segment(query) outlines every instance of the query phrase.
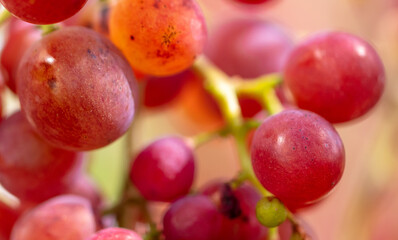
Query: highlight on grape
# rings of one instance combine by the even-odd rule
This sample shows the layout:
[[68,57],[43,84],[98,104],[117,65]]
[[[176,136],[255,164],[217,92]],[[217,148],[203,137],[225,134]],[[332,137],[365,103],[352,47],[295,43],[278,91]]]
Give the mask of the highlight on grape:
[[395,93],[396,45],[398,6],[394,1],[321,1],[327,8],[316,6],[315,1],[261,0],[67,0],[56,2],[47,0],[0,0],[1,63],[0,68],[0,240],[302,240],[355,239],[374,240],[398,238],[395,213],[398,208],[398,170],[396,144],[398,102]]

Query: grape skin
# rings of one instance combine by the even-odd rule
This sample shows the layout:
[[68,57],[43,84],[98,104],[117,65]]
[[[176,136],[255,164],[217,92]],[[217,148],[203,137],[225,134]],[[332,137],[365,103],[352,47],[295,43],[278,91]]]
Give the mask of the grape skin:
[[385,74],[383,65],[380,58],[374,49],[367,43],[363,40],[350,34],[339,32],[327,32],[312,36],[296,47],[289,57],[284,70],[284,78],[286,85],[291,92],[298,106],[301,108],[315,112],[334,124],[349,121],[357,118],[363,115],[367,112],[377,103],[381,96],[385,85]]
[[188,70],[179,74],[171,76],[165,77],[148,77],[145,81],[143,97],[143,103],[146,107],[151,108],[160,107],[171,102],[176,99],[178,95],[181,91],[185,83],[192,77],[192,73]]
[[79,11],[83,7],[87,0],[66,0],[58,1],[55,5],[53,0],[36,0],[32,1],[24,0],[0,0],[1,4],[9,11],[14,15],[24,21],[29,22],[35,24],[51,24],[55,23],[60,22],[70,17]]
[[213,63],[223,71],[230,76],[239,76],[243,78],[255,78],[267,74],[281,71],[287,56],[293,46],[291,38],[285,33],[283,29],[271,22],[255,19],[244,20],[240,19],[227,22],[221,25],[211,34],[206,48],[205,53]]
[[201,11],[195,0],[144,0],[138,1],[120,0],[111,9],[109,26],[110,36],[115,45],[119,47],[125,55],[134,69],[147,74],[155,76],[166,76],[176,74],[190,67],[197,56],[202,53],[207,32],[205,22]]
[[0,182],[6,189],[18,197],[24,200],[35,201],[42,201],[59,194],[63,193],[81,170],[83,157],[83,153],[72,152],[56,148],[47,143],[34,131],[21,112],[16,113],[0,123]]
[[163,201],[167,202],[172,201],[188,193],[193,183],[195,167],[194,158],[192,149],[183,139],[176,137],[164,137],[153,142],[139,153],[133,162],[130,174],[130,179],[144,197],[146,199],[152,201]]
[[165,214],[163,221],[163,229],[165,240],[217,240],[217,233],[219,230],[221,222],[221,216],[213,202],[208,197],[201,195],[194,196],[188,196],[180,199],[173,203]]
[[81,27],[67,27],[46,35],[43,39],[32,46],[24,56],[19,67],[17,78],[17,87],[22,109],[29,121],[43,138],[53,145],[63,148],[76,151],[97,149],[109,144],[121,136],[129,127],[134,115],[137,96],[137,88],[133,72],[125,59],[109,40],[94,31]]
[[87,240],[142,240],[142,239],[138,234],[133,231],[127,229],[119,228],[113,227],[115,228],[107,228],[100,231],[96,233],[90,238]]
[[23,215],[16,223],[12,231],[10,240],[80,240],[84,240],[91,236],[95,231],[96,228],[95,221],[89,202],[84,198],[72,195],[63,195],[51,199],[41,204]]
[[338,134],[330,123],[321,117],[313,113],[303,110],[285,110],[285,111],[267,118],[256,131],[252,140],[251,153],[253,168],[257,177],[264,187],[272,193],[284,203],[288,207],[302,207],[308,204],[312,204],[324,196],[337,184],[341,177],[343,172],[345,161],[345,156],[343,144]]

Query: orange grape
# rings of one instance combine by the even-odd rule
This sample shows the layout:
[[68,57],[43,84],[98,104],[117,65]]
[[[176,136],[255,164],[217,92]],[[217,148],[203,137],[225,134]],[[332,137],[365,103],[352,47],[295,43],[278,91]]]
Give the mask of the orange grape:
[[172,75],[178,73],[191,66],[196,57],[202,52],[207,32],[204,19],[201,11],[195,0],[120,0],[112,8],[110,15],[109,24],[110,36],[115,45],[121,49],[133,68],[150,75],[161,76]]

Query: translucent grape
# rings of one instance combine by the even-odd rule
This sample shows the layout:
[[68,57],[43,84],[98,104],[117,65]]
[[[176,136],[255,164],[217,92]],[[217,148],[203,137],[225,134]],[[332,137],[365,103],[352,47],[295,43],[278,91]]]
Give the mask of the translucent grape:
[[133,72],[125,59],[109,40],[94,31],[80,27],[66,27],[47,35],[43,39],[32,46],[22,59],[17,76],[18,92],[21,102],[21,106],[29,121],[44,139],[56,146],[72,150],[88,150],[102,147],[112,142],[121,136],[129,127],[134,115],[135,101],[137,88]]
[[165,214],[163,221],[163,232],[166,240],[218,240],[217,235],[221,222],[221,217],[215,205],[208,197],[201,195],[197,195],[195,196],[188,196],[180,199],[173,203]]
[[301,108],[306,109],[317,113],[332,123],[336,123],[345,122],[360,117],[370,110],[378,101],[382,94],[385,83],[385,74],[383,65],[380,58],[374,49],[367,43],[363,40],[357,37],[346,33],[338,32],[328,32],[313,36],[306,40],[296,47],[289,57],[284,70],[284,76],[286,85],[291,92],[297,104]]
[[230,76],[239,76],[245,78],[255,78],[270,73],[281,71],[287,55],[291,50],[293,45],[292,41],[282,28],[270,22],[262,20],[251,20],[236,20],[225,23],[217,28],[210,37],[205,53],[214,64]]
[[56,148],[47,143],[34,131],[21,112],[18,112],[1,122],[0,127],[0,182],[6,189],[18,197],[25,200],[36,201],[42,201],[59,194],[63,193],[81,170],[83,155],[82,153],[72,152]]
[[194,172],[195,166],[193,152],[192,148],[182,139],[177,137],[164,137],[166,138],[159,139],[149,145],[139,153],[133,162],[130,174],[130,178],[139,191],[147,200],[158,201],[171,201],[188,193],[194,180]]
[[111,11],[109,26],[111,39],[122,51],[125,55],[133,68],[150,75],[161,76],[172,75],[182,71],[192,65],[194,60],[202,51],[207,32],[205,22],[201,11],[195,0],[144,0],[140,1],[120,0],[113,7]]
[[96,228],[95,221],[89,202],[84,198],[72,195],[63,195],[51,199],[41,204],[30,211],[25,213],[16,223],[12,231],[10,240],[80,240],[84,240],[91,236],[95,231]]
[[294,206],[303,206],[307,204],[313,203],[327,194],[339,181],[343,172],[345,161],[345,156],[343,144],[338,134],[330,123],[314,113],[302,110],[285,110],[285,111],[267,118],[256,131],[252,141],[251,152],[252,161],[254,170],[257,177],[264,187],[272,193],[284,203],[287,207]]
[[36,0],[32,1],[22,0],[0,0],[1,4],[9,11],[14,15],[19,18],[27,22],[35,24],[51,24],[55,23],[60,22],[70,17],[79,11],[83,7],[87,0],[65,0],[59,1],[55,4],[53,0]]

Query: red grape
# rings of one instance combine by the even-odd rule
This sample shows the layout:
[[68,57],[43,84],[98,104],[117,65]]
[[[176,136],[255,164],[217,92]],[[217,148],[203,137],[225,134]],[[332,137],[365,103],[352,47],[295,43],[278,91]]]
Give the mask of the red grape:
[[67,27],[46,35],[43,39],[32,46],[25,55],[20,64],[17,77],[17,87],[22,109],[33,126],[47,141],[56,146],[72,150],[89,150],[102,147],[112,142],[121,136],[128,128],[133,118],[135,105],[134,101],[137,89],[133,72],[125,59],[109,40],[94,31],[81,27]]
[[22,58],[24,54],[30,46],[41,38],[41,33],[39,29],[33,25],[14,18],[10,22],[8,34],[8,38],[5,43],[5,45],[1,54],[1,63],[4,67],[8,74],[8,78],[6,78],[6,82],[9,88],[16,94],[16,76],[18,69],[18,65]]
[[90,238],[87,240],[142,240],[142,239],[138,234],[133,231],[127,229],[119,228],[113,227],[115,228],[107,228],[100,231],[96,233]]
[[19,112],[1,122],[0,127],[0,182],[6,189],[18,197],[25,200],[42,201],[63,192],[74,179],[81,169],[83,154],[59,149],[51,146],[41,139],[32,128],[21,112]]
[[370,110],[377,102],[382,94],[385,82],[385,74],[382,62],[375,50],[367,43],[363,40],[357,37],[346,33],[336,32],[329,32],[313,36],[296,47],[289,57],[284,72],[285,82],[300,108],[306,109],[317,113],[332,123],[338,123],[348,121],[360,117]]
[[188,196],[180,199],[173,203],[165,214],[163,221],[163,225],[164,227],[163,232],[166,240],[218,240],[217,233],[219,230],[221,222],[221,216],[213,202],[208,197],[201,195],[194,196]]
[[164,137],[166,138],[159,139],[152,143],[139,153],[132,165],[130,175],[131,180],[144,197],[148,200],[155,201],[172,201],[188,193],[194,180],[194,172],[195,166],[193,152],[192,148],[182,139],[177,137]]
[[232,76],[236,75],[245,78],[255,78],[270,73],[281,71],[286,57],[293,45],[292,41],[288,35],[278,26],[270,22],[262,20],[236,20],[228,22],[220,26],[210,37],[208,45],[206,49],[206,54],[213,63],[228,75]]
[[[211,197],[217,201],[220,209],[223,214],[221,227],[218,234],[218,239],[239,240],[261,240],[266,238],[268,233],[267,228],[261,225],[258,221],[256,217],[255,207],[257,202],[261,199],[261,195],[252,187],[249,185],[243,185],[233,190],[228,185],[222,184],[216,184],[218,185],[208,187],[202,192]],[[221,210],[227,207],[232,213],[238,209],[242,212],[237,216],[233,216],[229,213]],[[234,197],[237,201],[238,205],[232,203]]]
[[62,195],[46,201],[30,211],[26,212],[16,223],[11,234],[11,240],[84,240],[91,236],[95,231],[96,226],[94,217],[89,203],[86,199],[72,195]]
[[345,156],[343,144],[338,134],[330,123],[314,113],[303,110],[287,110],[275,115],[267,118],[256,131],[252,141],[251,152],[253,167],[256,175],[263,186],[281,200],[289,207],[300,207],[314,202],[318,200],[326,194],[337,184],[341,177],[343,172],[345,161]]
[[173,75],[186,69],[191,66],[194,60],[202,51],[207,34],[205,22],[201,11],[195,0],[144,0],[138,1],[120,0],[111,8],[109,27],[111,40],[123,51],[133,68],[150,75],[161,76]]
[[12,209],[0,202],[0,240],[8,240],[11,232],[11,230],[14,224],[18,218],[20,214],[19,208],[18,210]]
[[0,0],[1,4],[9,11],[14,15],[19,18],[27,22],[35,24],[51,24],[55,23],[60,22],[70,17],[75,14],[83,7],[87,0],[64,0],[55,2],[51,0]]
[[167,77],[148,77],[145,83],[143,97],[143,104],[147,107],[158,107],[166,104],[170,102],[175,99],[181,91],[183,87],[184,83],[188,81],[192,73],[188,70],[176,75],[171,76]]

